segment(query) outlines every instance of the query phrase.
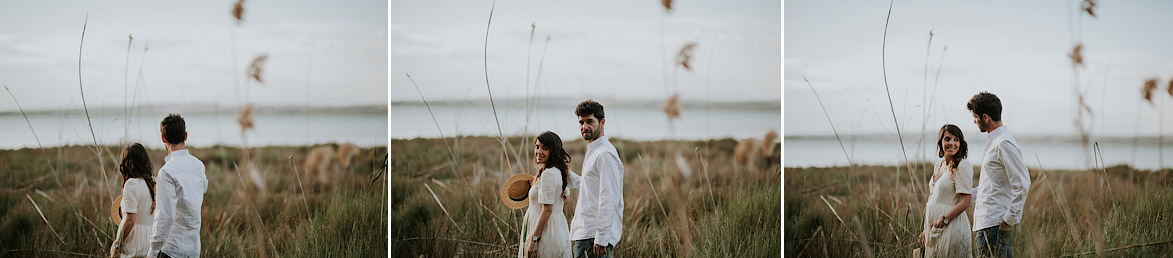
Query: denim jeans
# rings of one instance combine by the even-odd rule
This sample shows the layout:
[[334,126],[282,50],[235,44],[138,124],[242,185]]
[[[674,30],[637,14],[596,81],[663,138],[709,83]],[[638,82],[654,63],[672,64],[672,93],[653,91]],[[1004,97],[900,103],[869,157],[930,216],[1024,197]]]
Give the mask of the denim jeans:
[[1012,242],[1016,226],[1013,227],[1009,230],[1001,230],[998,225],[993,227],[985,228],[978,231],[974,240],[974,246],[978,251],[978,257],[994,257],[1013,258],[1013,246]]
[[573,257],[578,258],[590,258],[603,257],[608,258],[613,257],[614,252],[613,251],[614,245],[608,244],[605,248],[605,254],[602,256],[596,256],[592,254],[594,246],[594,239],[576,240],[573,241]]

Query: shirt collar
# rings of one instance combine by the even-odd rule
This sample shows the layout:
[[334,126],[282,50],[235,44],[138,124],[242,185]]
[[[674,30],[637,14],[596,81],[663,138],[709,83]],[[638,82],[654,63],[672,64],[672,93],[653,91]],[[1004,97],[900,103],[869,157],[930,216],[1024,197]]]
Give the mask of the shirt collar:
[[601,136],[594,141],[588,143],[588,149],[595,149],[602,146],[605,143],[609,141],[609,136]]
[[1007,127],[1006,125],[1002,125],[988,134],[988,140],[992,140],[996,139],[1007,132]]
[[183,150],[174,151],[167,155],[164,159],[165,162],[169,162],[173,157],[184,155],[190,155],[187,149],[183,149]]

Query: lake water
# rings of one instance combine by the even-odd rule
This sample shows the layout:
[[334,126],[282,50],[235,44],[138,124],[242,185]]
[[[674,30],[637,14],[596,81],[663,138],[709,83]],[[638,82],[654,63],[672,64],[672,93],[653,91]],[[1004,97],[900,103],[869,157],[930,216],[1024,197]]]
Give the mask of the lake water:
[[[1080,141],[1064,137],[1015,137],[1028,167],[1051,169],[1083,169],[1095,166],[1090,155],[1085,155],[1085,149]],[[829,137],[784,137],[784,167],[835,166],[846,166],[848,163],[843,150],[833,135]],[[1154,139],[1145,138],[1127,139],[1118,138],[1099,142],[1099,146],[1104,164],[1108,166],[1119,164],[1127,164],[1136,168],[1153,169],[1160,167],[1161,159],[1158,154],[1161,147]],[[897,139],[894,135],[890,137],[865,137],[843,136],[843,144],[854,163],[872,165],[896,165],[903,164],[904,158]],[[923,145],[928,154],[916,155],[916,136],[904,138],[906,148],[911,162],[926,161],[937,161],[934,136],[929,137]],[[968,159],[976,165],[982,158],[987,141],[984,133],[979,137],[966,137],[969,148]],[[1164,147],[1164,167],[1173,167],[1173,141],[1166,137]]]
[[[714,107],[710,108],[685,106],[681,110],[681,117],[670,126],[665,114],[657,105],[609,105],[605,104],[605,134],[611,137],[638,140],[684,139],[691,140],[725,138],[762,138],[770,129],[781,133],[781,111],[778,107],[748,108]],[[444,136],[462,135],[471,136],[497,136],[499,132],[491,107],[487,105],[440,105],[432,104],[431,108]],[[527,129],[530,135],[547,130],[554,132],[565,140],[581,139],[574,109],[578,102],[567,102],[563,103],[542,105],[532,108]],[[425,106],[421,104],[391,104],[391,139],[428,138],[440,137],[440,132]],[[521,135],[527,128],[525,107],[497,105],[497,114],[503,135]]]
[[[361,147],[386,146],[388,141],[387,132],[387,115],[386,111],[372,112],[314,112],[306,113],[297,112],[267,113],[261,112],[254,115],[255,129],[247,132],[248,146],[297,146],[324,143],[335,143],[352,142]],[[133,117],[128,131],[121,113],[115,114],[95,113],[91,110],[94,132],[100,144],[117,145],[125,135],[129,142],[139,142],[148,147],[162,148],[158,124],[167,114],[163,112],[153,113],[147,112]],[[191,146],[209,146],[217,144],[232,146],[243,146],[242,132],[236,121],[238,114],[235,110],[222,109],[216,112],[183,113],[189,137],[187,144]],[[42,144],[46,147],[69,145],[89,145],[94,143],[84,112],[39,112],[28,116]],[[24,118],[18,113],[0,114],[0,149],[37,148],[37,143]]]

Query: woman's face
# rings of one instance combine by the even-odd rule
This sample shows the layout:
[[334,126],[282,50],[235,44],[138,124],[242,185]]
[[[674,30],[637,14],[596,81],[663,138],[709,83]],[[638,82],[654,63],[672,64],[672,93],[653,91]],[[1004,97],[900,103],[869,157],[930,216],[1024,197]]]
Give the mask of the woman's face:
[[948,131],[945,131],[942,140],[941,146],[944,151],[946,157],[952,157],[958,153],[960,146],[960,140],[957,136],[953,134]]
[[550,150],[546,146],[536,139],[535,140],[535,155],[534,160],[535,164],[539,164],[544,165],[546,162],[550,154]]

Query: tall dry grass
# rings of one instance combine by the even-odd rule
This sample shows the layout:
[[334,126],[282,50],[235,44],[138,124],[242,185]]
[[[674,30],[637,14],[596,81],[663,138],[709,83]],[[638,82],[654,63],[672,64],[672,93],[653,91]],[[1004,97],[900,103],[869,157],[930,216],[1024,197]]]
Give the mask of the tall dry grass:
[[[243,163],[239,148],[219,146],[197,147],[188,148],[193,155],[205,162],[209,184],[202,211],[201,255],[207,257],[257,257],[264,253],[270,256],[291,257],[362,257],[387,253],[386,177],[377,177],[382,169],[386,147],[360,148],[351,168],[337,170],[330,184],[299,187],[295,165],[304,162],[305,152],[300,146],[254,148],[253,156],[257,163],[267,171],[261,178],[267,187],[263,195],[243,189],[250,182],[242,182],[230,165]],[[95,173],[71,173],[64,177],[62,186],[39,178],[47,176],[49,160],[33,158],[41,155],[36,149],[0,150],[0,170],[6,171],[0,192],[0,233],[0,257],[59,257],[63,255],[97,256],[105,257],[117,226],[109,217],[110,201],[106,196],[108,190],[117,190],[118,186],[103,184],[101,176]],[[47,149],[62,152],[62,157],[56,160],[66,171],[96,171],[91,150],[83,146],[67,146]],[[154,167],[161,167],[166,151],[161,149],[148,149]],[[101,146],[109,152],[118,146]],[[251,199],[257,199],[255,210],[251,207]],[[115,164],[106,163],[107,169],[114,169]],[[265,224],[254,223],[258,216]],[[53,234],[55,229],[63,241]],[[372,179],[378,181],[370,188]],[[257,239],[268,239],[258,244]]]
[[[775,146],[769,156],[754,166],[735,169],[734,149],[737,142],[731,139],[707,141],[631,141],[612,138],[625,168],[623,182],[623,234],[615,250],[617,257],[710,257],[719,256],[754,257],[779,253],[781,245],[777,236],[780,231],[780,149]],[[391,255],[400,257],[516,256],[524,210],[510,210],[499,203],[499,185],[513,173],[492,170],[500,166],[497,150],[482,147],[496,144],[492,137],[462,137],[455,155],[464,165],[455,173],[449,171],[449,159],[440,139],[395,140],[390,150],[390,219]],[[686,158],[686,165],[708,176],[688,177],[679,172],[674,159],[678,146],[697,150],[697,157]],[[573,158],[571,170],[580,173],[586,142],[581,140],[564,142],[564,147]],[[578,191],[572,190],[563,212],[568,221],[573,218]],[[485,179],[475,183],[469,179],[477,175],[488,170]],[[442,184],[460,187],[435,187]]]
[[[1015,254],[1024,257],[1044,257],[1101,252],[1106,255],[1120,257],[1153,257],[1173,252],[1173,232],[1159,226],[1173,223],[1166,214],[1173,214],[1173,207],[1165,204],[1173,201],[1173,170],[1154,171],[1138,170],[1124,166],[1103,168],[1113,190],[1107,195],[1103,175],[1084,171],[1049,171],[1030,169],[1032,183],[1019,232],[1014,239]],[[846,257],[863,255],[860,241],[865,241],[878,257],[907,257],[919,245],[918,238],[923,226],[924,204],[912,201],[914,190],[907,185],[896,185],[897,181],[906,180],[884,172],[897,169],[891,166],[859,166],[854,173],[845,167],[815,168],[785,168],[785,256]],[[856,237],[857,226],[839,222],[839,218],[857,217],[861,220],[864,237]],[[849,187],[852,182],[865,186]],[[972,216],[972,207],[966,212]]]

